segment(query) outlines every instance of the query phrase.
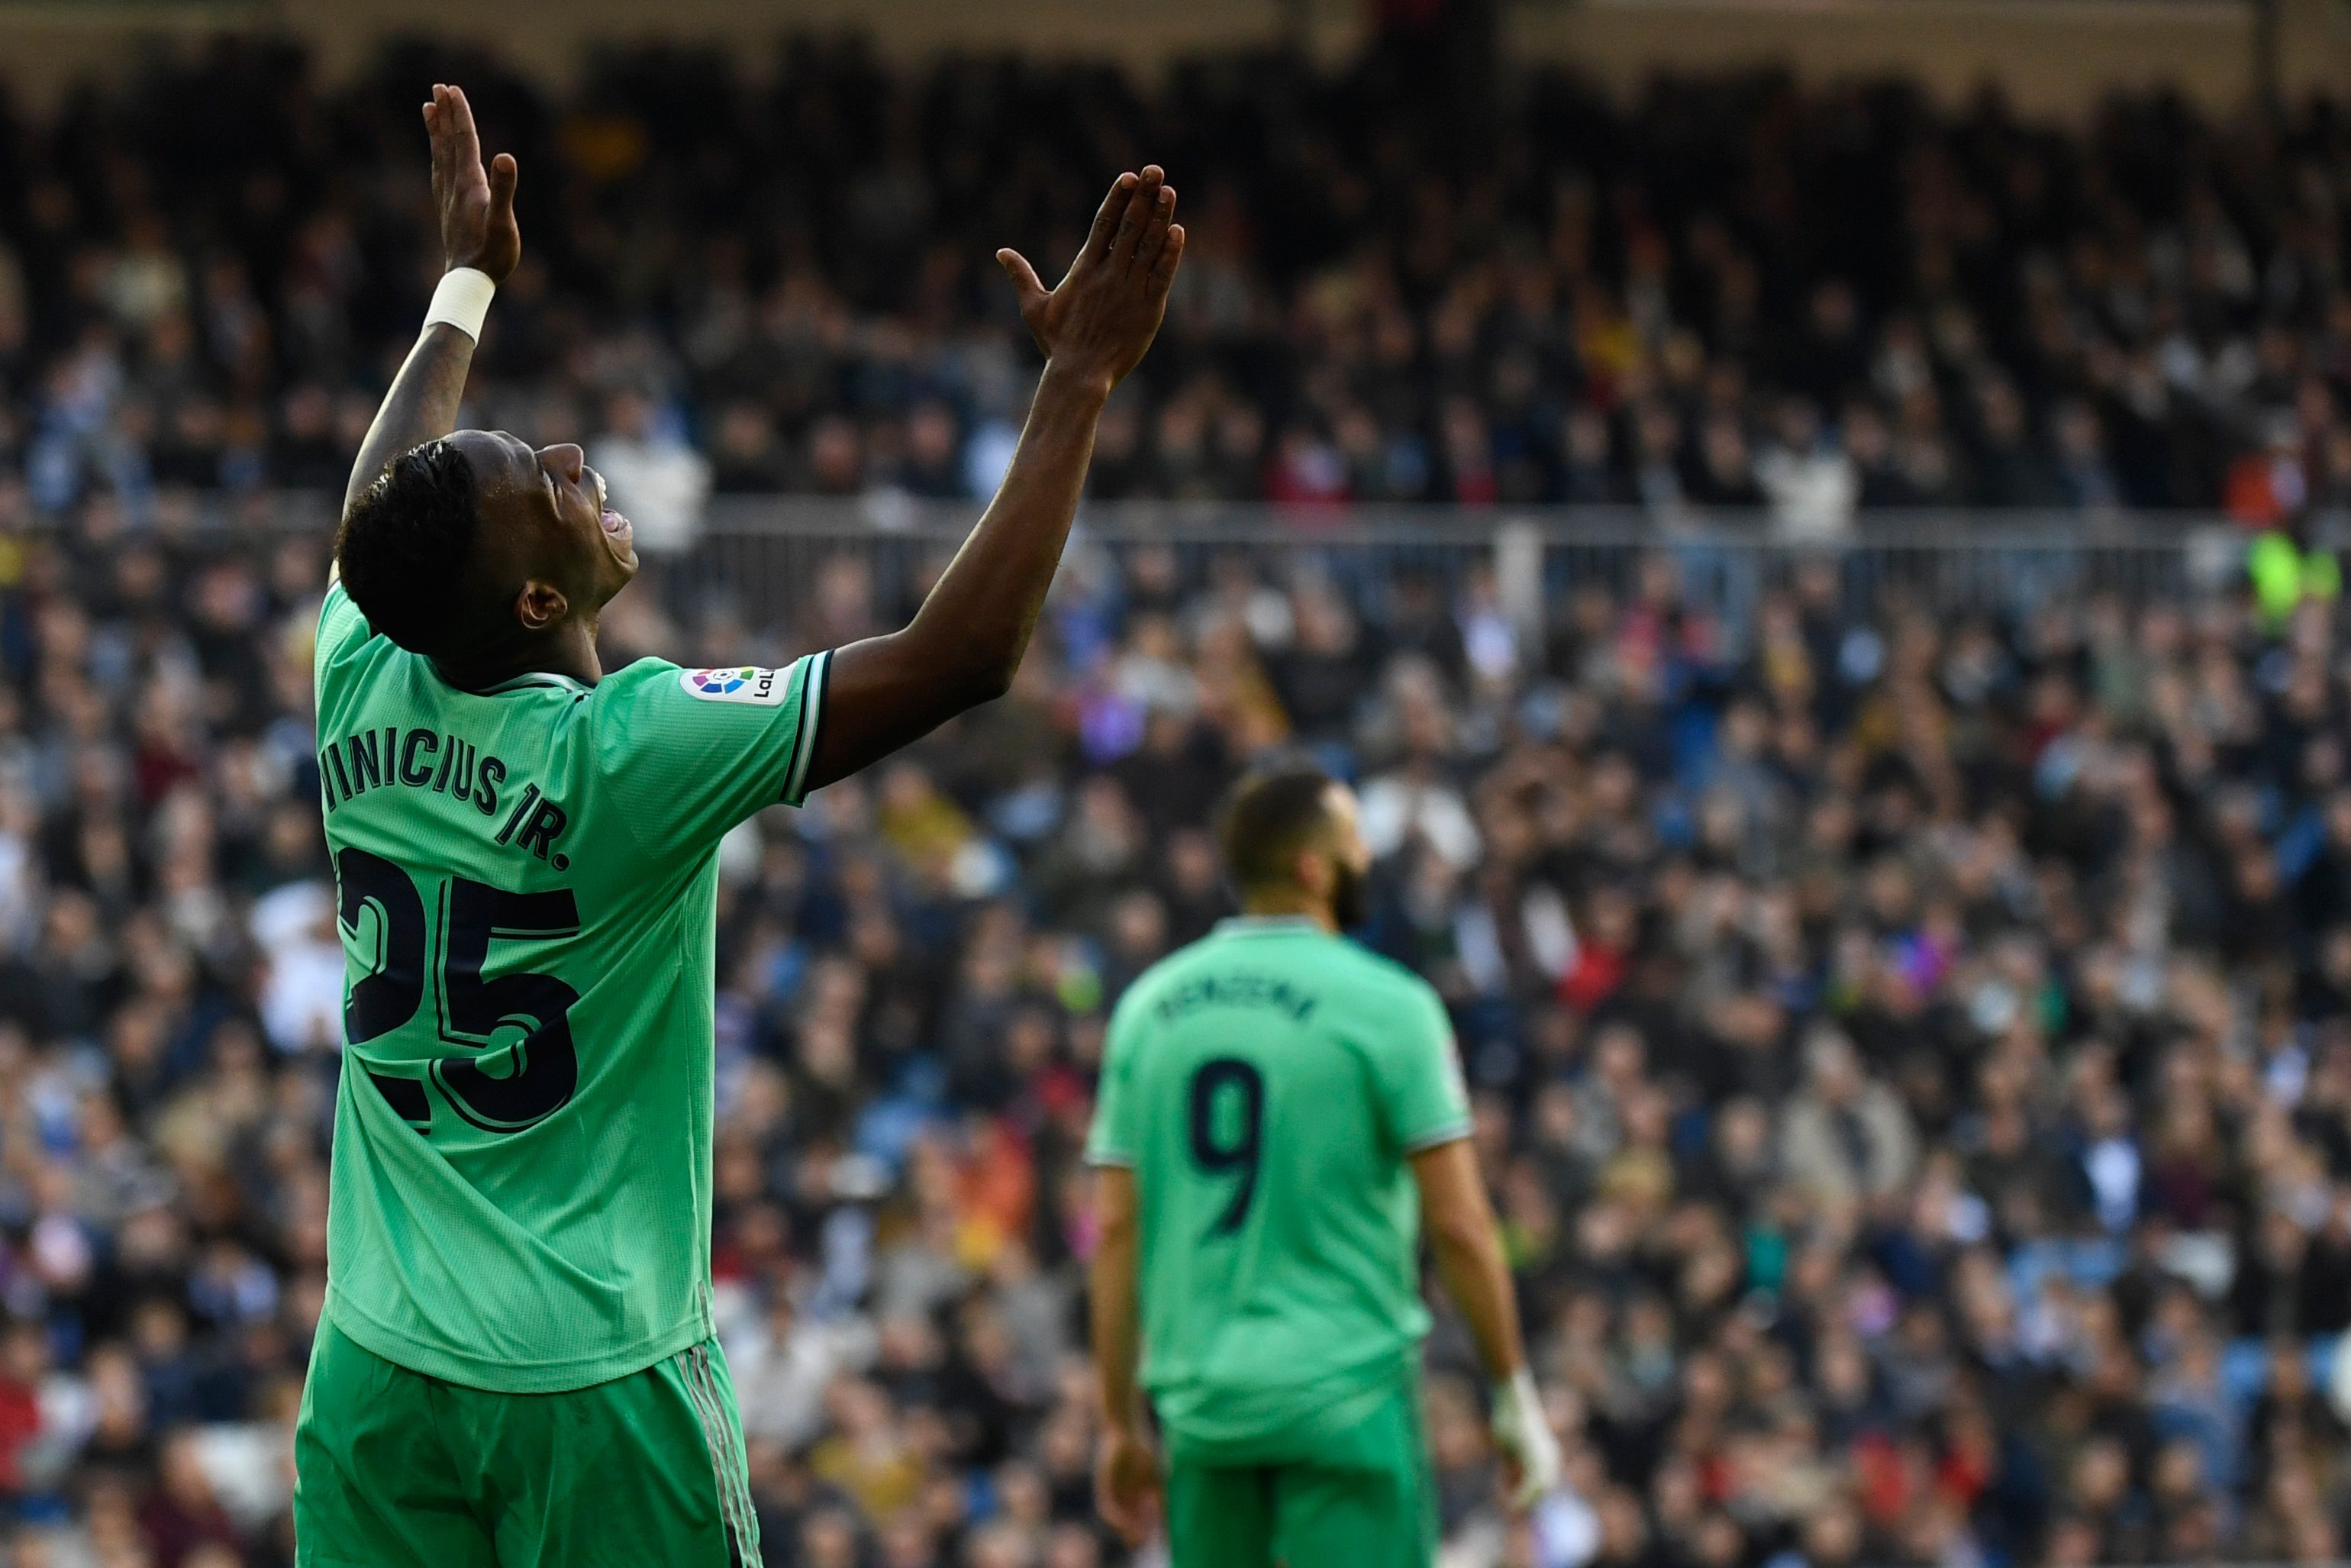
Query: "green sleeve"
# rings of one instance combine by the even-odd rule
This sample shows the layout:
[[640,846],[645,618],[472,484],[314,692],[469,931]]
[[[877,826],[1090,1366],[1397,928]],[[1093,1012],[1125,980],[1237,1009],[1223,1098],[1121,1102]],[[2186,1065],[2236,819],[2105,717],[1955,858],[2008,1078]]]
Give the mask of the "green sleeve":
[[1408,1155],[1469,1134],[1471,1128],[1469,1109],[1449,1020],[1435,991],[1416,979],[1396,992],[1386,1037],[1374,1055],[1376,1085],[1383,1122],[1395,1146]]
[[773,804],[800,805],[815,752],[831,653],[806,656],[786,668],[684,669],[662,660],[642,659],[600,682],[592,694],[595,763],[602,789],[644,849],[655,855],[707,847],[736,825]]
[[1104,1049],[1104,1061],[1085,1152],[1087,1164],[1133,1168],[1137,1163],[1140,1142],[1134,1124],[1134,1097],[1130,1085],[1141,1008],[1135,1001],[1137,988],[1131,988],[1113,1014]]
[[375,635],[368,621],[350,597],[337,576],[330,580],[317,623],[313,657],[314,695],[320,715],[327,714],[342,681],[360,661],[358,656]]
[[316,658],[319,664],[362,644],[374,635],[369,622],[350,598],[338,577],[331,579],[320,610],[317,632]]

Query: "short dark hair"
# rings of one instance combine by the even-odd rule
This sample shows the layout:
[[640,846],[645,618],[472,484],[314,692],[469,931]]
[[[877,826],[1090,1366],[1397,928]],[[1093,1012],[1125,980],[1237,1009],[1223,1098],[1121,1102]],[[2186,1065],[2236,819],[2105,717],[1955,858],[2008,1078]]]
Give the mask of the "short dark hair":
[[1219,847],[1228,873],[1237,887],[1243,892],[1293,881],[1295,856],[1326,828],[1331,817],[1330,792],[1338,781],[1322,768],[1308,764],[1290,764],[1250,776],[1236,786],[1222,811],[1218,830]]
[[465,580],[477,528],[478,486],[470,465],[455,445],[445,438],[427,442],[394,458],[347,509],[337,534],[336,555],[343,587],[374,629],[402,648],[430,655],[447,646],[460,612],[459,585]]

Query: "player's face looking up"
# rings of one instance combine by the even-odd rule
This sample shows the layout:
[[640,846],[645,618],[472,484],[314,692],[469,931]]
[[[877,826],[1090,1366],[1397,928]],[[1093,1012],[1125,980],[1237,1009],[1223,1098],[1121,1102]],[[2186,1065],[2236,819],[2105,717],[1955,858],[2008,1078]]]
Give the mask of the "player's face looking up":
[[632,579],[639,568],[629,521],[606,505],[604,483],[576,444],[561,444],[537,450],[506,432],[460,431],[450,438],[465,455],[478,484],[477,525],[471,570],[497,589],[496,599],[525,634],[545,634],[570,618],[590,621]]
[[373,629],[404,649],[428,656],[444,679],[465,689],[484,690],[527,671],[552,671],[591,685],[601,677],[594,634],[600,611],[633,577],[638,566],[628,520],[607,506],[604,482],[569,443],[538,449],[505,432],[453,430],[490,296],[518,263],[521,239],[513,207],[519,171],[510,153],[485,160],[470,107],[461,89],[439,83],[423,110],[433,157],[433,190],[439,211],[444,273],[417,345],[402,366],[355,462],[335,552],[344,588]]

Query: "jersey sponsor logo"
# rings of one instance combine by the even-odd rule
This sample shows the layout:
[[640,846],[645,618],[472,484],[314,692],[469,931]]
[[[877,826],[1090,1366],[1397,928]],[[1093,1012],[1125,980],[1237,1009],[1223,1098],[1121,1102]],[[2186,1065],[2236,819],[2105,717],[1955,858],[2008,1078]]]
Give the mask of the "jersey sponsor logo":
[[777,706],[783,701],[788,685],[783,670],[748,666],[680,671],[681,686],[691,695],[704,700]]

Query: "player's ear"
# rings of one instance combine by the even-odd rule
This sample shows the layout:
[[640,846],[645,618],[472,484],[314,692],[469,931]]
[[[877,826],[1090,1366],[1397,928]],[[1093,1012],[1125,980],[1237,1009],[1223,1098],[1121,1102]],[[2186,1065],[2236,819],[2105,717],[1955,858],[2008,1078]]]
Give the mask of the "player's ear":
[[516,619],[526,632],[536,633],[547,631],[562,621],[568,612],[568,600],[560,589],[541,580],[533,579],[527,581],[518,592],[515,603]]

